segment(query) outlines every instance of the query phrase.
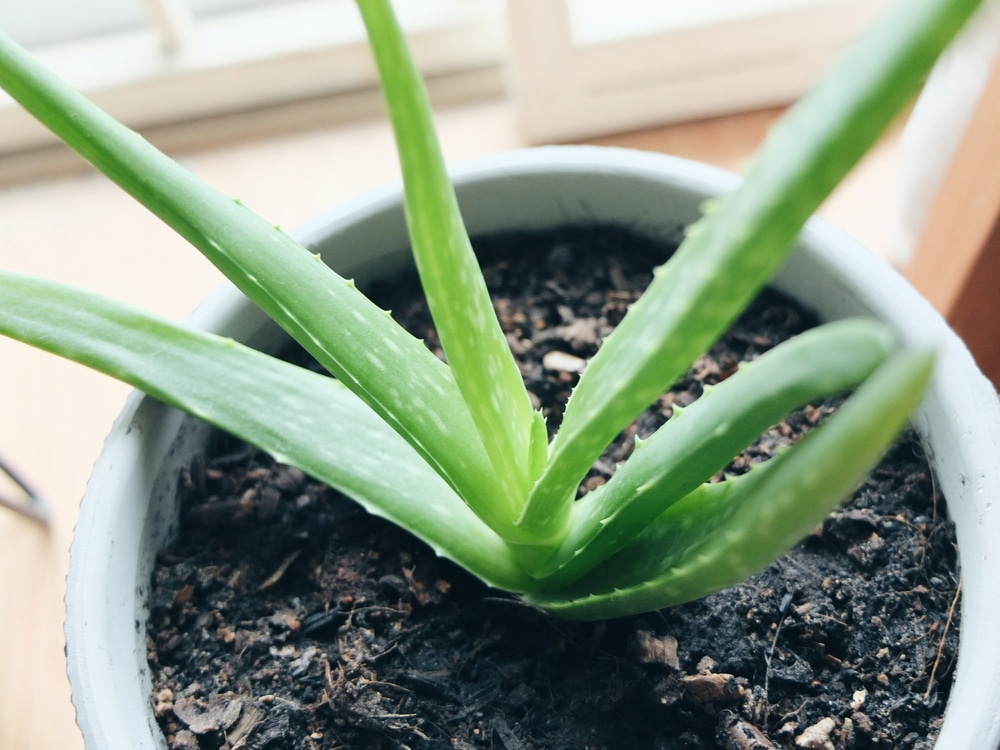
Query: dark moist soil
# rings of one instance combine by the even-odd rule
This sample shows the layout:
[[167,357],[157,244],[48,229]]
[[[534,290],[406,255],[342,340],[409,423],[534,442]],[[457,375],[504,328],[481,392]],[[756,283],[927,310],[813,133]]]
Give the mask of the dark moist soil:
[[[266,748],[270,750],[358,748],[624,749],[931,748],[950,688],[958,633],[955,536],[919,446],[910,436],[901,442],[850,502],[790,553],[751,581],[706,599],[654,613],[594,624],[558,621],[486,588],[418,542],[316,482],[222,436],[213,455],[190,471],[184,496],[184,534],[159,560],[147,634],[156,714],[172,748]],[[508,244],[522,260],[490,262],[486,272],[502,319],[533,396],[555,425],[580,363],[591,355],[646,284],[665,251],[617,229],[492,239],[478,243],[487,258]],[[702,390],[732,373],[738,363],[815,323],[808,313],[768,291],[706,357],[606,453],[584,485],[599,485],[628,452],[633,433],[647,434]],[[375,296],[433,348],[436,338],[413,284],[401,282]],[[729,469],[738,472],[821,419],[835,404],[816,404],[774,428]]]

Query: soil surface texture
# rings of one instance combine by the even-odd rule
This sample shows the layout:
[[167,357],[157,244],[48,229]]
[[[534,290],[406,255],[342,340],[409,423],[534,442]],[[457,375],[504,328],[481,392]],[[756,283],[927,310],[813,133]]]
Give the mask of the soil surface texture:
[[[154,581],[147,641],[156,715],[173,750],[218,748],[284,750],[423,748],[492,749],[839,750],[931,748],[949,692],[958,643],[957,572],[954,534],[917,441],[905,437],[848,503],[789,554],[742,585],[699,601],[640,616],[598,623],[569,623],[551,618],[481,584],[410,537],[313,480],[221,435],[213,452],[185,478],[182,538],[161,553]],[[487,260],[512,246],[515,260],[488,260],[485,268],[498,311],[531,392],[554,428],[579,370],[647,284],[666,251],[617,228],[487,238],[477,244]],[[581,493],[602,483],[628,454],[635,434],[646,435],[738,365],[815,323],[808,312],[766,291],[727,336],[608,450],[581,487]],[[836,404],[811,404],[768,432],[726,470],[737,474],[824,417]],[[437,342],[415,282],[401,282],[371,294],[432,348]]]

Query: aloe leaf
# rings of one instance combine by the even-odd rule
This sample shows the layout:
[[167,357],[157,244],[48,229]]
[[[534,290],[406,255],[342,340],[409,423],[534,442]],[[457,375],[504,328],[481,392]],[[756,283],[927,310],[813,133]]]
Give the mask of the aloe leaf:
[[475,515],[442,478],[368,406],[338,381],[282,361],[222,337],[191,330],[104,297],[32,277],[0,271],[0,333],[106,373],[261,448],[280,462],[296,467],[350,496],[372,513],[392,520],[491,585],[520,592],[531,584],[513,558],[509,547]]
[[737,372],[718,385],[710,387],[693,404],[679,411],[647,440],[640,442],[607,484],[574,503],[569,536],[545,566],[533,573],[550,587],[568,584],[623,547],[672,504],[677,502],[723,468],[741,450],[794,409],[812,401],[856,387],[875,370],[896,347],[895,337],[885,325],[869,319],[847,319],[810,329],[740,367]]
[[8,38],[0,36],[0,85],[47,127],[202,252],[249,297],[393,427],[490,523],[509,524],[508,514],[497,514],[508,502],[495,482],[489,481],[493,468],[450,372],[443,363],[340,276],[282,232],[230,198],[214,190],[64,84]]
[[536,419],[519,371],[494,310],[487,287],[467,233],[437,139],[428,96],[391,7],[387,0],[358,0],[370,36],[400,156],[404,183],[406,212],[417,268],[442,347],[496,470],[504,494],[509,498],[510,519],[515,521],[534,478],[528,472],[536,462],[531,459],[531,443]]
[[550,460],[528,502],[521,523],[531,526],[570,500],[577,484],[608,443],[682,374],[689,364],[715,341],[786,260],[805,221],[874,142],[918,90],[937,57],[982,0],[908,0],[852,48],[817,88],[792,108],[770,134],[741,188],[712,204],[703,219],[693,226],[675,256],[655,273],[654,281],[590,362],[568,404],[561,429],[550,448]]
[[814,528],[879,460],[903,427],[927,384],[933,368],[932,351],[901,351],[886,361],[827,422],[805,436],[800,442],[741,477],[731,477],[719,484],[704,484],[670,507],[622,550],[577,583],[542,594],[527,594],[525,600],[558,616],[571,619],[599,619],[658,609],[698,598],[738,583],[773,561]]

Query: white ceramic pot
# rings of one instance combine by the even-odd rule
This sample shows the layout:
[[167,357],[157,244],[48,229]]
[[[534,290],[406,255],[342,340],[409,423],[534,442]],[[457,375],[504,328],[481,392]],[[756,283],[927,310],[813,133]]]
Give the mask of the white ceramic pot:
[[[1000,547],[1000,410],[996,393],[975,366],[967,350],[936,313],[898,275],[864,249],[822,221],[812,221],[804,233],[801,246],[775,281],[778,287],[828,319],[865,313],[887,321],[906,342],[933,340],[942,352],[935,382],[915,420],[956,523],[963,574],[962,625],[957,676],[937,750],[991,750],[1000,744],[1000,639],[995,635],[1000,616],[1000,576],[996,576]],[[202,425],[140,394],[132,394],[109,437],[88,485],[71,553],[66,624],[68,667],[78,719],[88,750],[150,750],[165,746],[151,713],[145,637],[146,601],[154,555],[177,530],[177,478],[199,451],[208,431]],[[511,228],[538,228],[578,221],[618,222],[648,234],[676,236],[679,227],[697,218],[701,201],[735,186],[736,177],[706,166],[660,155],[586,147],[556,147],[511,153],[466,164],[454,172],[467,224],[473,234]],[[410,265],[399,187],[394,185],[342,206],[299,231],[296,237],[344,275],[363,281]],[[195,314],[190,323],[268,350],[279,345],[284,335],[236,291],[226,287],[211,297]]]

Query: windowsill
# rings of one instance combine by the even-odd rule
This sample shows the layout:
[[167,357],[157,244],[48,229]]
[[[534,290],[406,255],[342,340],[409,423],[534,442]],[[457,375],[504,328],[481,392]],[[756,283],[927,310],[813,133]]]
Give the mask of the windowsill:
[[647,0],[620,0],[621,7],[596,0],[508,0],[511,13],[512,75],[519,98],[519,116],[527,139],[536,143],[579,139],[607,133],[735,113],[790,103],[808,89],[850,40],[889,4],[889,0],[759,0],[753,3],[724,0],[698,4]]
[[[302,0],[198,22],[177,53],[165,52],[155,31],[148,29],[37,50],[35,54],[57,74],[123,122],[149,136],[164,148],[197,148],[237,136],[281,132],[317,124],[322,106],[326,123],[370,115],[381,107],[375,72],[362,26],[352,6],[320,0]],[[506,36],[502,2],[495,0],[436,0],[401,6],[400,19],[409,34],[415,58],[428,79],[432,93],[440,102],[494,96],[502,90],[501,64],[505,54]],[[0,93],[0,183],[65,169],[78,162],[57,145],[56,140],[7,96]]]
[[[185,121],[173,121],[136,127],[142,130],[143,136],[165,153],[176,155],[270,138],[289,136],[300,132],[377,119],[384,113],[381,92],[373,85],[357,90],[331,93],[327,95],[273,103],[259,107],[228,111]],[[40,133],[37,145],[6,150],[3,135],[6,113],[0,108],[0,187],[70,173],[84,168],[85,164],[79,156],[44,132]],[[434,106],[469,105],[498,98],[505,93],[505,80],[500,66],[486,66],[479,69],[473,69],[429,77],[426,83]],[[15,114],[27,117],[22,111]]]

